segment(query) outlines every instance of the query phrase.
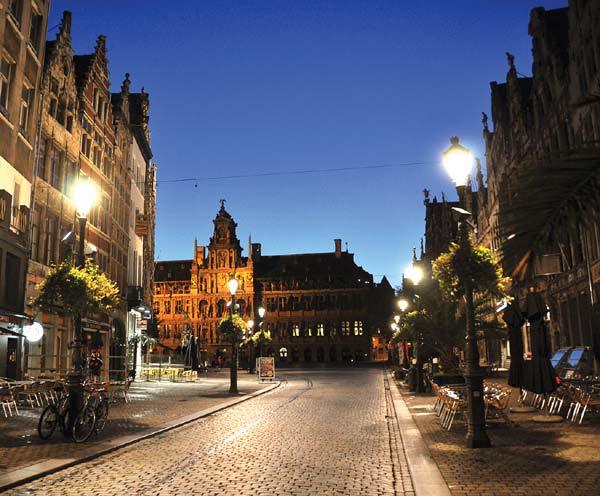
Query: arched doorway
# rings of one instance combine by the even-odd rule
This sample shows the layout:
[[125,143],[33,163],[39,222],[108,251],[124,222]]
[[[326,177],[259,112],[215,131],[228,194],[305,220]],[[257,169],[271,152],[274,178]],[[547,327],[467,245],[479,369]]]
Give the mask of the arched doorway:
[[337,352],[336,348],[332,346],[329,350],[329,358],[330,362],[336,362],[338,359]]
[[344,347],[342,351],[342,361],[346,362],[350,362],[352,358],[352,354],[349,348],[348,347]]
[[304,351],[304,361],[307,362],[312,362],[312,349],[307,347]]
[[292,362],[298,362],[300,358],[300,354],[298,349],[296,348],[292,348],[291,352],[291,356]]
[[282,363],[286,363],[287,361],[288,356],[288,352],[287,348],[283,347],[279,349],[279,361]]
[[319,362],[321,363],[325,361],[325,352],[323,348],[324,347],[318,347],[317,350],[317,362]]

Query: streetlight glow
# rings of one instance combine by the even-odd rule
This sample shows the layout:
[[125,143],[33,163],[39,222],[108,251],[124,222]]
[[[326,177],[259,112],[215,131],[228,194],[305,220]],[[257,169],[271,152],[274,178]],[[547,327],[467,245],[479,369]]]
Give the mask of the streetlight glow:
[[238,287],[238,280],[234,277],[236,276],[233,276],[229,279],[228,284],[229,290],[231,295],[234,296],[237,291]]
[[452,181],[458,186],[462,186],[466,185],[472,167],[473,159],[471,152],[466,148],[459,144],[459,138],[455,136],[450,138],[451,145],[443,154],[443,164],[450,176]]
[[259,307],[258,310],[258,314],[261,319],[263,318],[266,312],[265,308],[263,307]]
[[85,181],[79,181],[74,191],[73,198],[79,217],[87,217],[96,199],[97,193],[96,188],[92,181],[89,180]]
[[398,324],[400,320],[400,316],[398,315],[394,315],[393,320],[394,318],[395,323]]
[[418,285],[421,280],[422,280],[423,276],[423,271],[419,266],[414,263],[411,266],[406,269],[406,274],[407,278],[411,280],[414,285]]
[[403,312],[407,309],[409,304],[407,300],[403,298],[398,300],[398,306],[401,311],[402,312]]

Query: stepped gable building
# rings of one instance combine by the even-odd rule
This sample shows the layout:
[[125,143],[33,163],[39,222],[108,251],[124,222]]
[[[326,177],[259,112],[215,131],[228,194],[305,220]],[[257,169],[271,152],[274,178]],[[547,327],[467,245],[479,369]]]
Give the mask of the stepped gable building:
[[[600,52],[596,49],[600,44],[600,3],[581,0],[570,0],[567,8],[548,10],[537,8],[531,11],[529,33],[532,37],[533,75],[529,78],[518,75],[514,56],[507,54],[509,69],[504,83],[491,82],[493,130],[490,130],[485,119],[483,134],[486,146],[488,181],[486,208],[479,214],[478,223],[489,222],[489,244],[493,247],[501,246],[497,226],[498,213],[510,202],[511,179],[514,170],[529,160],[584,150],[600,152]],[[581,229],[579,237],[537,261],[537,277],[532,282],[550,307],[553,350],[563,346],[593,346],[591,301],[597,302],[600,291],[600,230],[598,224]],[[594,293],[590,295],[590,278]]]
[[[102,352],[104,359],[101,377],[124,377],[127,337],[140,331],[135,327],[142,314],[129,309],[146,298],[151,305],[152,290],[136,292],[136,300],[128,307],[129,286],[152,288],[147,256],[153,265],[155,183],[148,129],[148,94],[130,93],[129,74],[125,77],[119,93],[111,94],[108,76],[108,63],[105,36],[99,36],[93,54],[73,55],[71,35],[72,14],[65,10],[56,38],[46,43],[46,53],[40,87],[42,96],[33,189],[33,204],[30,235],[30,255],[27,269],[26,300],[34,295],[36,285],[43,280],[51,264],[62,261],[75,250],[79,225],[72,196],[74,186],[80,178],[90,178],[97,186],[98,196],[86,223],[86,254],[120,287],[122,303],[110,316],[90,315],[83,319],[84,345],[92,341]],[[70,366],[69,343],[72,339],[72,321],[61,314],[41,312],[35,317],[44,327],[44,337],[36,343],[24,343],[23,373],[34,376],[51,373],[65,374]]]
[[32,206],[31,199],[34,180],[34,164],[40,95],[39,89],[45,50],[44,37],[48,20],[49,0],[0,0],[0,376],[14,378],[21,376],[22,346],[23,340],[19,333],[27,320],[25,313],[25,278],[28,254],[28,236]]
[[347,362],[373,359],[372,336],[381,334],[381,325],[389,320],[389,315],[382,315],[381,308],[390,308],[395,293],[385,278],[380,284],[374,284],[372,275],[354,263],[353,254],[341,250],[341,240],[335,240],[335,251],[327,253],[263,256],[260,243],[248,243],[248,257],[242,257],[242,249],[236,234],[237,225],[222,205],[214,221],[214,233],[207,247],[194,245],[194,260],[156,262],[155,283],[155,310],[161,323],[160,343],[172,348],[181,347],[186,327],[190,329],[199,340],[204,359],[212,362],[217,356],[230,357],[230,351],[226,343],[220,341],[217,331],[218,321],[227,314],[230,297],[227,282],[233,273],[239,281],[239,288],[236,294],[236,309],[243,318],[257,320],[257,309],[262,305],[266,310],[262,328],[270,333],[272,340],[263,346],[263,354],[275,357],[277,363]]

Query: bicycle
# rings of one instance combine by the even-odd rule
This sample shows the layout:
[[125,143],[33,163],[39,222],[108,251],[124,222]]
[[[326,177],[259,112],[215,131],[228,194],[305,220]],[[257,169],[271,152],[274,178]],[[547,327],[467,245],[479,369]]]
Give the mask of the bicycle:
[[96,389],[92,387],[84,387],[84,390],[88,393],[82,410],[77,416],[73,425],[72,435],[75,442],[84,442],[93,434],[98,434],[104,429],[108,415],[109,407],[108,399],[106,395],[106,389]]
[[[60,425],[61,430],[66,437],[67,431],[69,409],[69,394],[62,394],[52,403],[47,406],[43,411],[38,422],[38,434],[41,439],[46,440],[50,438],[56,429],[56,427]],[[63,388],[55,388],[55,391],[60,392]]]

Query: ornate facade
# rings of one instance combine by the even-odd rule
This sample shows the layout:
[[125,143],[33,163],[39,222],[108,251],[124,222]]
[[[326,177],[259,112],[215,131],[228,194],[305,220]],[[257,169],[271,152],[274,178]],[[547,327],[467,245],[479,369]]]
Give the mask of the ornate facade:
[[[549,10],[538,8],[532,10],[529,25],[529,33],[532,37],[533,77],[519,77],[513,55],[507,54],[509,68],[505,83],[491,83],[493,131],[489,129],[486,116],[484,122],[488,180],[486,208],[479,215],[478,224],[490,226],[481,233],[487,235],[488,242],[493,248],[501,246],[496,222],[500,211],[510,203],[511,180],[515,170],[529,159],[542,160],[547,157],[583,150],[600,151],[600,71],[600,52],[596,49],[600,43],[600,3],[580,0],[570,0],[568,8]],[[555,349],[561,346],[593,346],[592,303],[596,304],[600,287],[600,225],[580,229],[580,236],[564,246],[557,246],[556,252],[537,261],[537,276],[533,282],[551,309],[552,344]]]
[[34,162],[38,129],[39,87],[45,48],[45,36],[49,5],[49,0],[0,0],[0,376],[15,378],[21,375],[22,349],[23,341],[18,332],[27,320],[25,313],[25,278],[28,254],[28,235],[32,206],[31,199],[34,180]]
[[220,355],[226,359],[231,355],[227,344],[220,341],[217,329],[219,320],[226,315],[231,298],[227,283],[232,274],[239,280],[239,288],[235,296],[236,310],[246,319],[258,320],[257,309],[262,305],[266,310],[262,328],[270,333],[272,340],[263,345],[264,354],[275,357],[277,363],[346,362],[373,359],[373,343],[372,338],[389,318],[384,309],[390,309],[394,293],[386,278],[379,284],[374,284],[372,275],[356,265],[352,254],[341,251],[341,240],[335,240],[335,251],[330,253],[264,256],[258,243],[248,242],[248,256],[244,258],[236,232],[237,225],[222,205],[214,221],[214,232],[207,247],[194,245],[194,260],[156,262],[154,309],[161,323],[159,336],[161,343],[173,349],[181,346],[185,329],[190,328],[199,339],[204,359],[210,362]]
[[[71,43],[71,12],[65,11],[55,40],[48,42],[40,87],[42,95],[36,162],[32,192],[34,206],[32,210],[26,295],[27,300],[35,294],[35,287],[45,276],[51,264],[62,261],[76,249],[75,241],[79,225],[72,199],[73,187],[80,178],[90,178],[97,187],[98,197],[88,217],[85,234],[86,252],[112,280],[117,281],[123,304],[109,316],[90,315],[83,319],[85,345],[93,340],[102,351],[104,364],[102,370],[102,377],[124,375],[127,333],[135,332],[137,318],[129,319],[127,313],[128,285],[148,286],[143,277],[144,255],[153,260],[153,216],[144,232],[138,236],[135,231],[137,214],[145,215],[147,205],[155,199],[154,169],[150,164],[151,153],[148,140],[135,130],[143,124],[147,128],[148,97],[130,93],[129,74],[125,79],[119,93],[111,94],[108,76],[108,63],[105,36],[99,36],[93,53],[86,55],[74,55]],[[24,373],[35,375],[66,372],[70,366],[68,344],[72,338],[72,322],[60,313],[40,313],[35,318],[44,325],[44,336],[39,342],[25,344]],[[127,329],[132,319],[134,329]]]

